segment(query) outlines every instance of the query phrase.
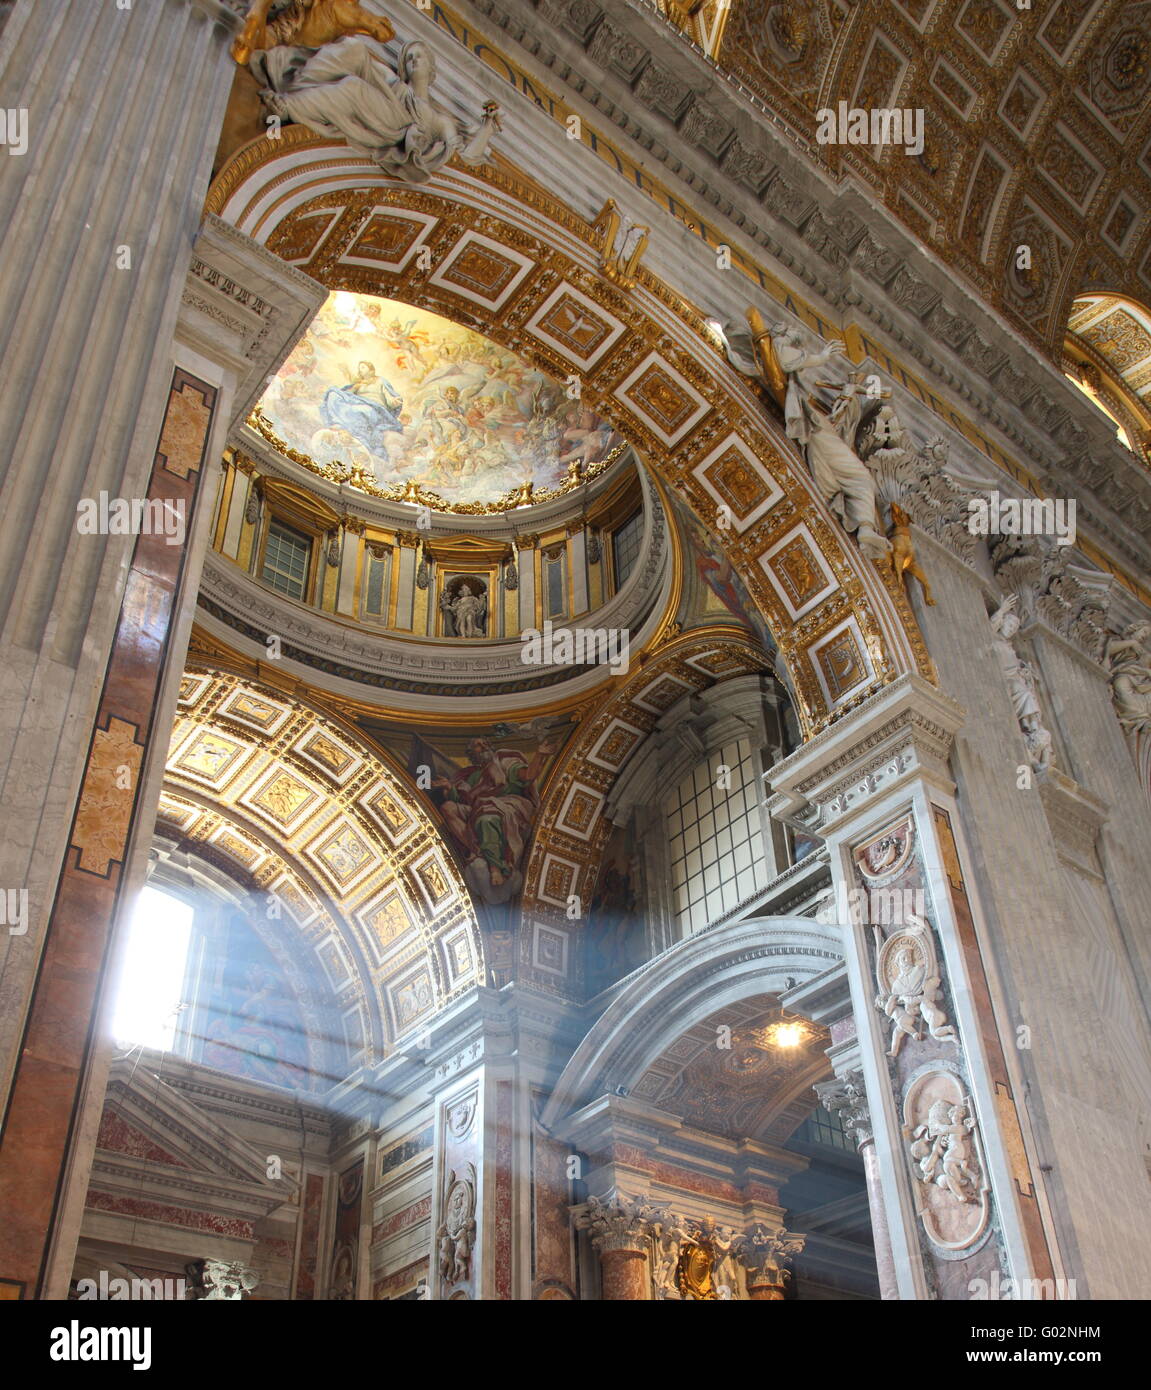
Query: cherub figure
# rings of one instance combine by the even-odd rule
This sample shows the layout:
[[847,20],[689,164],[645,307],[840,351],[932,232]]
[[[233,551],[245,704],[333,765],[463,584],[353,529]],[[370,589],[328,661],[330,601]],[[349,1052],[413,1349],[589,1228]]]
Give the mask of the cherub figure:
[[971,1165],[974,1161],[972,1154],[970,1136],[975,1126],[974,1118],[969,1117],[966,1104],[961,1102],[950,1107],[947,1112],[947,1122],[942,1132],[944,1143],[942,1159],[942,1170],[935,1178],[936,1185],[945,1187],[961,1202],[971,1201],[971,1190],[979,1180]]

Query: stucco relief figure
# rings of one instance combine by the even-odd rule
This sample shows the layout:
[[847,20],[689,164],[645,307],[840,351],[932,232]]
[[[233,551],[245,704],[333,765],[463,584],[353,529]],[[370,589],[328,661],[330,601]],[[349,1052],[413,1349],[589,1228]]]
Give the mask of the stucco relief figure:
[[1151,724],[1151,624],[1137,623],[1128,628],[1123,635],[1109,639],[1106,646],[1106,656],[1111,674],[1112,695],[1117,715],[1124,729],[1132,733],[1147,731]]
[[689,1235],[681,1222],[674,1219],[657,1224],[653,1236],[654,1252],[653,1265],[653,1285],[656,1298],[676,1300],[681,1297],[676,1278],[682,1248]]
[[454,1171],[449,1172],[447,1189],[444,1201],[444,1219],[437,1229],[437,1266],[441,1277],[448,1287],[466,1282],[471,1277],[471,1265],[476,1231],[475,1210],[476,1170],[474,1164],[468,1163],[465,1177],[458,1177]]
[[782,323],[766,327],[761,315],[753,308],[746,313],[750,332],[726,330],[728,360],[747,374],[758,375],[783,408],[786,433],[803,449],[817,489],[850,533],[855,535],[864,554],[874,560],[883,560],[890,554],[890,544],[879,531],[875,481],[854,447],[868,393],[861,372],[834,390],[838,393],[828,412],[820,403],[816,393],[830,384],[817,378],[817,370],[845,351],[843,342],[832,341],[816,349],[806,347],[805,334]]
[[925,922],[923,928],[898,931],[885,941],[879,951],[876,968],[878,991],[875,1004],[892,1022],[892,1035],[888,1055],[894,1058],[898,1055],[906,1038],[921,1041],[925,1032],[938,1041],[956,1042],[956,1034],[940,1004],[941,980]]
[[273,41],[273,46],[251,52],[250,71],[265,85],[261,95],[271,113],[305,126],[319,134],[341,141],[372,159],[386,174],[414,184],[427,181],[456,154],[467,164],[483,163],[493,134],[501,128],[498,105],[492,101],[485,103],[479,126],[469,129],[430,97],[437,70],[431,48],[418,40],[404,44],[394,69],[379,38],[363,32],[351,32],[311,47],[290,33],[284,39],[273,23],[254,33],[253,43]]
[[913,1129],[909,1153],[916,1166],[920,1180],[945,1189],[958,1201],[966,1203],[974,1200],[978,1190],[980,1175],[971,1140],[975,1124],[965,1100],[954,1105],[940,1098],[931,1105],[926,1122]]
[[710,1217],[705,1217],[701,1223],[699,1238],[710,1251],[712,1258],[712,1276],[718,1299],[731,1299],[737,1283],[734,1256],[742,1238],[730,1226],[718,1224]]
[[986,1230],[990,1216],[990,1191],[972,1101],[959,1075],[949,1070],[921,1070],[909,1084],[903,1103],[902,1139],[916,1188],[917,1211],[929,1238],[938,1245],[955,1252],[974,1245]]
[[1021,658],[1011,643],[1021,624],[1015,610],[1016,596],[1012,594],[989,618],[994,635],[992,648],[1010,695],[1014,712],[1024,737],[1032,767],[1037,771],[1046,771],[1051,762],[1052,740],[1050,732],[1044,727],[1035,688],[1035,678],[1030,664]]

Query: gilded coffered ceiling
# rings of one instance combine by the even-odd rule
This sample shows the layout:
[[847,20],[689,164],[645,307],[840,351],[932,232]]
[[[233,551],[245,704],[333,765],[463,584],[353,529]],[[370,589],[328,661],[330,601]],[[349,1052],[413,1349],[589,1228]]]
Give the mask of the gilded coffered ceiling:
[[1083,297],[1074,304],[1069,326],[1080,344],[1086,344],[1124,384],[1131,393],[1144,401],[1151,402],[1151,314],[1141,306],[1112,295],[1095,294]]
[[[1016,324],[1058,350],[1076,294],[1100,289],[1146,301],[1151,292],[1151,4],[1108,0],[1058,0],[1017,9],[1015,0],[835,0],[735,0],[720,47],[720,64],[791,124],[833,175],[868,184],[913,231],[964,274]],[[816,143],[816,112],[844,101],[849,108],[923,110],[923,152],[911,155],[900,145]],[[1030,246],[1031,268],[1017,266],[1016,247]]]
[[349,729],[285,693],[193,659],[183,676],[160,807],[162,830],[248,887],[263,910],[253,920],[277,924],[270,935],[291,943],[314,962],[302,983],[311,997],[333,999],[336,1016],[324,1028],[343,1043],[343,1060],[327,1063],[335,1080],[354,1064],[377,1061],[441,1007],[483,978],[483,955],[471,901],[435,826],[398,774]]

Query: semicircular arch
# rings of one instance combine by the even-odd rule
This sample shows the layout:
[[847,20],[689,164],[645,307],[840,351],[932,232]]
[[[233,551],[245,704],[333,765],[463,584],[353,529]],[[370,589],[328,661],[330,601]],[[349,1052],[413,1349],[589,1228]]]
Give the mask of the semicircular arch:
[[208,199],[208,210],[331,289],[378,295],[429,310],[480,332],[559,380],[578,378],[583,399],[623,435],[717,538],[750,590],[792,675],[800,720],[809,734],[901,673],[915,670],[933,680],[930,659],[903,593],[888,570],[869,562],[838,526],[779,424],[767,415],[751,384],[732,368],[707,332],[703,317],[679,293],[642,268],[627,293],[602,275],[595,227],[504,168],[489,170],[486,178],[449,167],[418,187],[379,180],[378,170],[347,149],[290,126],[276,142],[260,138],[236,153],[218,175]]
[[471,897],[432,819],[399,775],[351,729],[296,696],[192,658],[184,674],[160,804],[160,825],[252,887],[273,927],[313,956],[312,979],[324,982],[338,1003],[351,1065],[372,1065],[428,1022],[441,1008],[484,980],[486,957]]
[[784,993],[790,981],[801,984],[841,964],[843,957],[840,929],[804,917],[770,917],[732,922],[689,937],[638,970],[617,986],[610,1003],[585,1036],[558,1080],[541,1119],[550,1129],[577,1109],[621,1087],[630,1088],[683,1033],[713,1013],[759,996]]

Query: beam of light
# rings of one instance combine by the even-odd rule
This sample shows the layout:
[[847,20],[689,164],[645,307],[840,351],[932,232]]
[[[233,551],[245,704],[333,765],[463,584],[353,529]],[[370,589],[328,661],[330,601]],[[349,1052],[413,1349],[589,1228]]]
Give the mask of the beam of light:
[[194,912],[189,904],[148,886],[141,893],[129,926],[128,942],[114,1000],[112,1031],[117,1043],[166,1050],[172,1046],[183,987]]

